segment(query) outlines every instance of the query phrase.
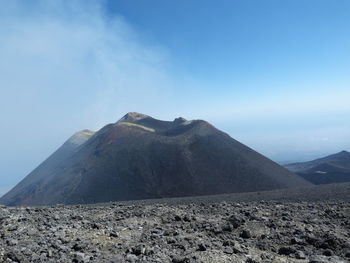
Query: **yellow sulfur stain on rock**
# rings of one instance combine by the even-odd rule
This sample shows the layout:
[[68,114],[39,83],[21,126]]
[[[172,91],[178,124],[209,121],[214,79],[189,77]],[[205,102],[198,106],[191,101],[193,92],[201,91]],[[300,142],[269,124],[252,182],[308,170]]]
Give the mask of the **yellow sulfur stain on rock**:
[[141,125],[129,122],[120,122],[114,125],[125,125],[131,127],[137,127],[150,132],[155,132],[155,129],[143,126],[144,125]]

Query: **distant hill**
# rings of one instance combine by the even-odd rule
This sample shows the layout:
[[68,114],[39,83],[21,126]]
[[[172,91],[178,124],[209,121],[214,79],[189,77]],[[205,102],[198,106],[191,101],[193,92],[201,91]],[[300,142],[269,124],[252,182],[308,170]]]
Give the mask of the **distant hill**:
[[232,138],[205,121],[201,120],[188,121],[183,118],[178,118],[173,121],[161,121],[140,113],[128,113],[116,123],[108,124],[96,133],[86,130],[78,133],[71,137],[68,141],[14,188],[0,199],[1,203],[8,205],[48,205],[60,203],[68,204],[91,203],[114,201],[204,195],[267,190],[298,187],[312,185],[303,179]]
[[296,173],[305,179],[315,184],[324,184],[335,183],[350,182],[350,153],[346,151],[343,151],[338,153],[322,158],[307,162],[295,163],[285,165],[285,167],[291,171]]

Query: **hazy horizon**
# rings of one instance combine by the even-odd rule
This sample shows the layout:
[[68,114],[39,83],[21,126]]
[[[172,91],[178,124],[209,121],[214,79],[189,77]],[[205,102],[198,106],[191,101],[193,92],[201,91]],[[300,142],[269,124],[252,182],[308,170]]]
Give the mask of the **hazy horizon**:
[[141,2],[133,0],[105,1],[60,0],[52,1],[37,0],[29,2],[22,0],[3,0],[0,12],[0,38],[1,42],[0,81],[1,92],[0,103],[2,128],[0,134],[3,142],[0,152],[0,196],[16,184],[50,155],[75,132],[84,129],[97,130],[108,123],[114,122],[130,111],[140,112],[159,119],[170,120],[180,116],[189,119],[205,119],[234,138],[275,161],[284,163],[309,160],[350,149],[350,124],[346,120],[350,114],[350,2],[345,0],[299,0],[237,1],[223,0],[217,3],[205,0],[180,0],[175,2],[156,0]]

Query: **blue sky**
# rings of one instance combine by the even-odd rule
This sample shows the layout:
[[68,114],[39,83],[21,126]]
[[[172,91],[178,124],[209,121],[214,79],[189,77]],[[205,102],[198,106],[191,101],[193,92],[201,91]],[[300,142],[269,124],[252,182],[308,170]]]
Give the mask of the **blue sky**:
[[350,2],[346,0],[239,0],[210,1],[206,0],[126,0],[96,1],[68,0],[46,1],[2,0],[0,14],[0,115],[2,144],[0,148],[0,194],[18,182],[64,142],[75,131],[87,128],[97,130],[107,123],[115,121],[128,111],[139,111],[165,120],[181,116],[191,119],[206,119],[235,138],[273,159],[280,162],[310,159],[342,150],[350,150],[350,50]]

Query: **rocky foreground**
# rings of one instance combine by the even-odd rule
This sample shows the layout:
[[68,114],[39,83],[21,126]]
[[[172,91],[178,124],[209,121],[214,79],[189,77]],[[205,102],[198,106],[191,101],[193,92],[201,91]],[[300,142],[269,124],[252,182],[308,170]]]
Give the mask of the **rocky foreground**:
[[350,262],[350,203],[342,201],[332,202],[286,202],[267,201],[239,203],[230,201],[226,202],[179,204],[138,204],[118,203],[96,206],[75,206],[25,207],[16,208],[4,206],[0,208],[0,262],[178,262],[243,262],[247,263],[262,262]]

